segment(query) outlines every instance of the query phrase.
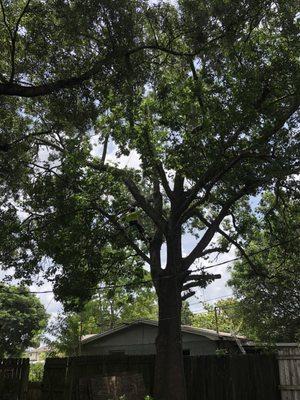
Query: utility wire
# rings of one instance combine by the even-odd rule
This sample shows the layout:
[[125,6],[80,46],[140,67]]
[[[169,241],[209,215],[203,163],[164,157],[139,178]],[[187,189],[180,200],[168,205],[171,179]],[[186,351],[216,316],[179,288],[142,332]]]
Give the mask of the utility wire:
[[232,297],[234,296],[233,292],[232,294],[221,296],[216,297],[207,299],[208,300],[200,300],[196,302],[190,303],[189,302],[189,306],[201,304],[205,304],[205,303],[220,299],[222,299]]
[[[300,235],[296,237],[286,241],[280,242],[276,244],[269,246],[258,251],[248,254],[246,255],[249,257],[251,257],[260,254],[273,248],[278,247],[281,245],[289,243],[295,240],[300,239]],[[202,268],[205,270],[219,266],[221,266],[231,262],[239,260],[244,258],[243,256],[239,256],[232,259],[222,262],[209,266]],[[246,262],[241,265],[248,264],[248,262],[247,262]]]
[[[145,285],[160,280],[158,279],[149,279],[147,280],[120,285],[108,285],[96,289],[101,291],[110,290],[120,288],[127,288]],[[296,240],[300,238],[300,236],[295,237],[295,238],[272,245],[255,252],[248,254],[248,258],[262,253],[278,246],[289,243]],[[205,270],[225,265],[231,262],[240,260],[244,258],[243,256],[239,256],[232,259],[205,267],[199,269],[201,270]],[[46,290],[44,291],[29,291],[29,293],[34,294],[44,294],[53,293],[53,290]],[[177,275],[173,274],[173,275],[164,276],[159,279],[168,279],[173,278]],[[93,290],[97,288],[88,287],[90,288],[84,287],[81,289],[88,290]],[[248,261],[241,263],[241,265],[247,265]],[[0,288],[0,293],[6,291]],[[185,274],[186,271],[183,272],[178,274]],[[8,289],[7,293],[11,293]],[[191,273],[194,271],[190,271]]]

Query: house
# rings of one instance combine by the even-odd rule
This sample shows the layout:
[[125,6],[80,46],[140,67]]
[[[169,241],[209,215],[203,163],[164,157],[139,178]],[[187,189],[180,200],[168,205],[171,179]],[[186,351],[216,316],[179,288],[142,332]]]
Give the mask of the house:
[[[126,355],[143,355],[156,354],[155,341],[158,331],[158,322],[150,320],[138,320],[131,323],[125,324],[102,333],[84,336],[81,341],[81,355],[107,355],[111,354]],[[233,336],[229,333],[217,332],[212,330],[196,328],[182,324],[182,333],[183,351],[184,355],[213,355],[218,350],[237,353],[240,352],[240,345],[247,342],[246,338],[242,336]]]
[[25,352],[24,356],[26,357],[24,358],[29,358],[29,362],[32,363],[44,362],[47,354],[49,351],[48,347],[44,346],[42,346],[38,348],[28,348]]

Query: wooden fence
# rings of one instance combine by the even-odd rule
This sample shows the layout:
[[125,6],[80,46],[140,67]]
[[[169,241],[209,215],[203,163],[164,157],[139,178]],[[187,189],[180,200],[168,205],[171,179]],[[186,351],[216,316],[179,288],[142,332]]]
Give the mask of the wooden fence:
[[65,398],[66,376],[68,369],[69,358],[47,358],[45,362],[43,378],[42,387],[42,400],[64,400]]
[[185,361],[185,367],[188,396],[188,400],[280,400],[280,395],[278,388],[279,379],[278,372],[278,364],[275,356],[269,355],[235,355],[224,357],[209,356],[193,358]]
[[41,400],[42,392],[42,383],[40,382],[28,382],[28,384],[27,395],[26,400]]
[[29,370],[29,359],[0,359],[0,400],[25,400],[26,398]]
[[[46,359],[43,384],[28,383],[29,359],[0,359],[0,400],[40,400],[40,395],[42,390],[41,400],[99,400],[116,399],[122,394],[127,393],[127,400],[141,400],[144,395],[153,393],[155,356],[97,356],[57,359]],[[300,346],[293,344],[279,346],[278,355],[249,354],[245,355],[185,357],[184,362],[188,396],[188,400],[280,400],[300,400]]]
[[[126,394],[126,400],[141,400],[145,394],[153,394],[155,356],[89,356],[66,359],[47,359],[45,366],[42,400],[97,400],[118,399],[121,395]],[[275,355],[255,355],[246,355],[186,357],[184,361],[188,396],[188,400],[280,400],[278,363]]]
[[280,378],[281,400],[300,400],[300,349],[299,345],[295,344],[283,344],[279,346],[278,353],[279,372]]

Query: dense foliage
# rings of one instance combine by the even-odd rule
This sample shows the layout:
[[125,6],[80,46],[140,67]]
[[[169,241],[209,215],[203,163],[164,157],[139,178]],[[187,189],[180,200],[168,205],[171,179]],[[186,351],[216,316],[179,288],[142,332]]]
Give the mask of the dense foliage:
[[21,356],[25,349],[31,346],[37,346],[41,335],[46,326],[48,317],[44,307],[36,296],[30,293],[28,289],[24,287],[12,286],[1,284],[0,287],[0,357],[16,357]]
[[299,195],[292,186],[292,192],[278,192],[276,196],[267,193],[263,198],[257,214],[252,219],[251,229],[247,229],[243,236],[249,253],[258,253],[251,259],[261,274],[255,274],[244,261],[236,263],[232,270],[231,284],[236,295],[240,298],[239,305],[240,310],[244,316],[245,321],[253,330],[257,339],[268,342],[272,341],[293,342],[299,340],[300,328],[300,267],[299,263],[300,215]]
[[43,378],[44,371],[44,367],[45,363],[41,362],[36,362],[38,363],[32,363],[30,364],[29,377],[29,381],[32,382],[42,382]]

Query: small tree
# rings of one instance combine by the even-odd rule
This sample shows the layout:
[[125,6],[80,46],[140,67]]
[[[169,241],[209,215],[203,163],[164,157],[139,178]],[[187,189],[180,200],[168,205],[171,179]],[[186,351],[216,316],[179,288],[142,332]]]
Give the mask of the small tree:
[[0,357],[16,357],[21,356],[25,349],[31,346],[37,346],[41,335],[47,324],[48,315],[47,315],[44,307],[36,296],[32,295],[26,287],[11,286],[2,284],[0,286]]

